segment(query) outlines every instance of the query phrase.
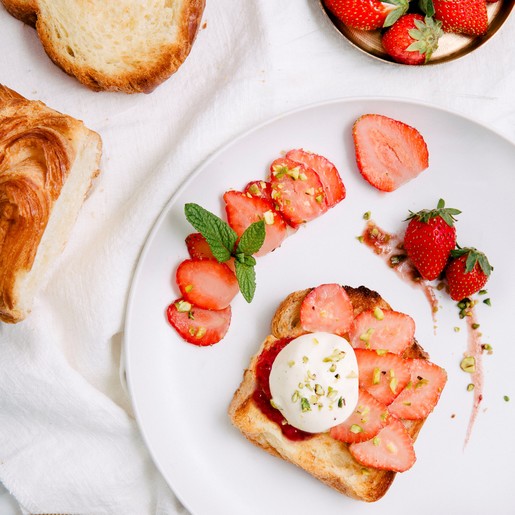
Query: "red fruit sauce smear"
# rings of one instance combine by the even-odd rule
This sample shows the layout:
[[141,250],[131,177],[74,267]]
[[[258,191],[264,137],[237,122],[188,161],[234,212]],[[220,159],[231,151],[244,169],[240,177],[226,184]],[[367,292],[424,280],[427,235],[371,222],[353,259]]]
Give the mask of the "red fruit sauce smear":
[[435,292],[435,288],[427,281],[421,277],[419,273],[409,260],[404,249],[402,238],[398,235],[389,233],[380,228],[376,223],[370,220],[367,223],[359,240],[373,250],[377,255],[381,256],[388,266],[393,270],[407,283],[422,290],[431,307],[433,322],[436,332],[436,313],[438,310],[438,303]]
[[465,308],[466,310],[465,318],[467,323],[468,339],[468,347],[465,356],[473,357],[475,362],[474,370],[471,375],[471,382],[474,386],[473,392],[474,396],[472,410],[470,417],[464,444],[464,448],[468,444],[476,418],[478,414],[480,405],[483,399],[483,384],[484,380],[483,367],[483,362],[482,358],[486,348],[481,339],[482,333],[478,331],[479,325],[474,303],[471,303],[470,307]]
[[253,399],[263,414],[280,427],[284,436],[293,441],[300,441],[308,439],[314,436],[312,433],[308,433],[298,429],[288,424],[280,411],[271,405],[271,395],[269,383],[269,377],[274,360],[279,353],[291,340],[290,338],[283,338],[278,341],[259,355],[256,367],[256,376],[257,384],[253,394]]

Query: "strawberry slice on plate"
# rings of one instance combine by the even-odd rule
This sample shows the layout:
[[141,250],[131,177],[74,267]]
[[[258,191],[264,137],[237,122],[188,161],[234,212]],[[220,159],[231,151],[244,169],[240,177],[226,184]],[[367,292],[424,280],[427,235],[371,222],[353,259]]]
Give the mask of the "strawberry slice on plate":
[[169,305],[167,309],[167,319],[185,341],[200,346],[212,345],[218,342],[225,336],[230,325],[231,317],[231,310],[230,306],[222,310],[214,311],[200,308],[183,299],[178,299]]
[[399,472],[403,472],[412,467],[416,460],[413,442],[410,436],[402,422],[394,417],[390,417],[390,420],[387,426],[380,430],[376,436],[363,443],[354,443],[349,446],[349,450],[353,457],[361,464],[368,467]]
[[351,329],[349,335],[351,345],[356,349],[362,348],[375,350],[386,351],[396,354],[401,354],[413,341],[415,330],[415,322],[409,315],[391,310],[383,310],[378,307],[373,310],[368,310],[361,313],[355,318]]
[[321,180],[315,171],[301,164],[286,158],[279,158],[272,163],[270,170],[271,174],[270,179],[272,190],[272,198],[288,223],[294,227],[306,222],[310,221],[326,212],[328,208],[326,196]]
[[428,151],[427,146],[421,134],[414,128],[402,122],[377,114],[367,114],[360,117],[355,123],[353,129],[353,134],[357,165],[360,172],[367,182],[382,191],[391,192],[416,177],[428,167]]
[[337,440],[347,443],[363,442],[375,436],[387,423],[390,417],[386,406],[378,401],[372,395],[360,388],[359,393],[358,403],[353,413],[342,423],[330,429],[330,436]]
[[215,310],[221,310],[227,307],[240,289],[235,275],[226,264],[214,260],[206,259],[189,259],[182,262],[177,269],[176,274],[176,282],[184,299],[189,302],[201,308]]
[[254,197],[238,191],[231,190],[225,193],[223,197],[226,205],[226,212],[229,225],[233,228],[236,233],[240,237],[251,224],[264,219],[266,235],[263,244],[255,256],[262,256],[279,247],[284,240],[288,235],[288,227],[286,223],[279,212],[275,210],[272,204],[264,198],[260,197]]
[[404,389],[397,397],[389,407],[390,413],[404,419],[413,420],[424,419],[430,414],[436,405],[447,380],[447,374],[444,369],[424,359],[411,359],[406,361],[408,361],[410,373],[410,380]]
[[378,352],[373,350],[361,349],[356,349],[355,352],[358,364],[359,374],[359,386],[364,389],[379,401],[387,406],[391,404],[409,382],[411,375],[407,360],[403,359],[398,354]]
[[300,317],[301,327],[306,331],[310,332],[323,331],[339,335],[343,335],[348,332],[353,320],[353,306],[348,296],[343,287],[337,284],[323,284],[313,289],[304,299],[301,305],[300,312]]
[[346,194],[346,190],[339,173],[334,164],[324,157],[311,152],[306,151],[302,149],[289,150],[285,157],[293,161],[301,163],[315,171],[318,175],[322,183],[326,196],[328,208],[332,207],[345,198]]
[[192,259],[215,259],[210,247],[203,235],[200,233],[192,233],[186,237],[185,241],[187,248],[189,254]]

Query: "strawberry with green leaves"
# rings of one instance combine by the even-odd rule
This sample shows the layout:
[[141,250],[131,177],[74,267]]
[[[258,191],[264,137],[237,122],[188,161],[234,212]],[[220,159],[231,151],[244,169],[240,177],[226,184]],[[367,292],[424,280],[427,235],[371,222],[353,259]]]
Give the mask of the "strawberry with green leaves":
[[408,256],[423,278],[429,280],[434,280],[441,274],[445,267],[452,251],[456,245],[456,230],[454,226],[455,216],[462,212],[452,208],[446,208],[444,200],[440,199],[436,209],[430,210],[423,210],[416,213],[410,212],[409,222],[404,239],[404,247]]
[[419,65],[427,63],[438,46],[438,42],[443,33],[441,27],[441,23],[428,16],[424,17],[419,14],[406,14],[393,24],[382,37],[382,44],[385,51],[389,55],[397,62],[409,65]]
[[493,269],[484,253],[478,251],[474,248],[459,248],[451,252],[451,258],[445,272],[449,289],[449,294],[453,300],[459,301],[476,293],[482,289],[486,283]]
[[405,13],[407,12],[409,5],[409,0],[388,0],[384,2],[377,0],[324,0],[325,6],[341,21],[349,27],[361,30],[375,30],[384,27],[389,27]]

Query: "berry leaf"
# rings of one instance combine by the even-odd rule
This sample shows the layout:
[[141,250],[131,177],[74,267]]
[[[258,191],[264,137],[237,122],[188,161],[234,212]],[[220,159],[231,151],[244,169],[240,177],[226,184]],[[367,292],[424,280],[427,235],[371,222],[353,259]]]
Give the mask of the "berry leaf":
[[432,0],[419,0],[419,6],[421,10],[425,15],[429,17],[433,17],[435,13],[434,5]]
[[208,243],[215,258],[220,262],[224,262],[230,259],[237,239],[237,234],[226,222],[195,203],[189,203],[185,205],[184,211],[187,219],[196,230],[202,234]]

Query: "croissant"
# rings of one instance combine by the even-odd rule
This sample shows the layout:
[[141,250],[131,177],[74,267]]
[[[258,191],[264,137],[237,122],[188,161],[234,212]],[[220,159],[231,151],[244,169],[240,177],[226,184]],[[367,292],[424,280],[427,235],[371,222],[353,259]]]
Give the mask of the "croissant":
[[98,175],[101,152],[101,140],[99,135],[85,127],[82,122],[71,117],[54,111],[41,102],[28,100],[17,93],[0,84],[0,320],[10,323],[22,321],[30,311],[34,296],[43,285],[51,267],[64,247],[82,204],[91,186],[93,178]]

